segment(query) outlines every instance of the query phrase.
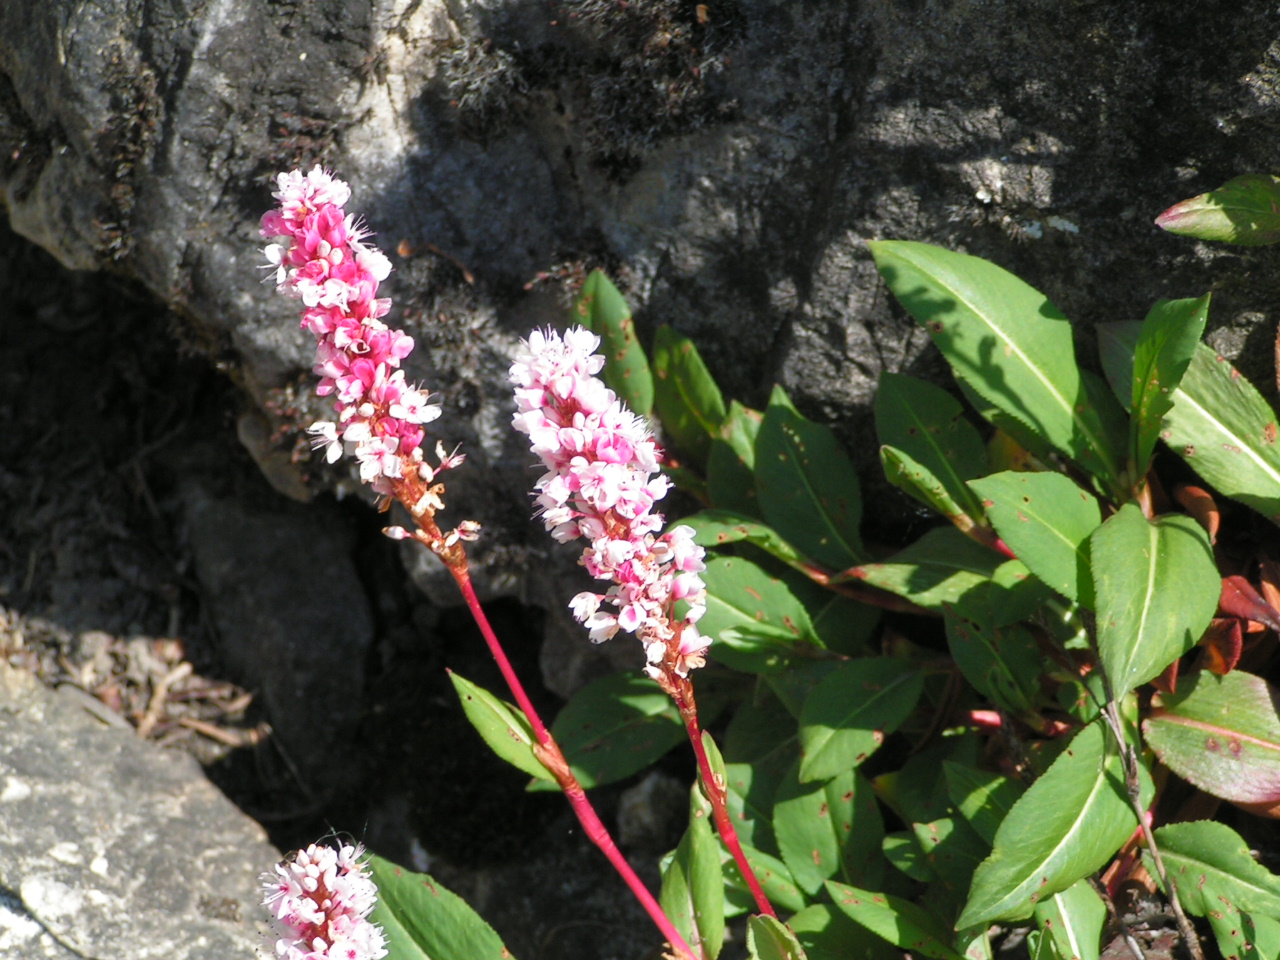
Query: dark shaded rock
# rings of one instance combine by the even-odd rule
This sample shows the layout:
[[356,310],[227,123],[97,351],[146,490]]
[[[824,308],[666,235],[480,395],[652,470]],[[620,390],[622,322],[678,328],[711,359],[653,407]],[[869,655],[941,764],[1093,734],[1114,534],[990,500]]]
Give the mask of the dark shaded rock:
[[129,730],[106,725],[68,688],[53,692],[0,659],[0,892],[0,957],[22,959],[79,957],[101,960],[250,960],[257,955],[259,908],[258,875],[279,858],[260,829],[208,783],[197,763],[184,753],[158,750]]
[[373,624],[366,594],[350,556],[351,543],[341,518],[332,511],[314,512],[269,495],[256,508],[243,498],[219,495],[197,481],[188,481],[183,488],[186,524],[203,597],[219,636],[219,654],[229,672],[254,693],[274,726],[274,741],[305,796],[324,797],[335,784],[328,778],[347,761],[353,732],[362,714],[366,655],[373,638]]

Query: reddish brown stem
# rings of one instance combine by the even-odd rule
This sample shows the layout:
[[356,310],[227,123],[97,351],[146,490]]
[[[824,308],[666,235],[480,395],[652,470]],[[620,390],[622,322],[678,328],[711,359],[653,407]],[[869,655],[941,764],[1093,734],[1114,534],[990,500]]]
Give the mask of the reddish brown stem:
[[675,678],[670,692],[679,710],[696,757],[701,781],[712,807],[713,817],[721,837],[738,867],[756,903],[759,913],[777,919],[777,914],[762,888],[743,850],[727,807],[726,785],[714,772],[703,741],[691,682],[685,678]]
[[571,771],[558,745],[539,716],[508,659],[483,610],[472,586],[464,555],[459,551],[444,558],[486,643],[516,702],[532,728],[539,747],[534,751],[539,760],[556,779],[587,835],[607,858],[675,951],[688,960],[695,960],[699,957],[686,942],[621,853],[587,798],[584,790]]

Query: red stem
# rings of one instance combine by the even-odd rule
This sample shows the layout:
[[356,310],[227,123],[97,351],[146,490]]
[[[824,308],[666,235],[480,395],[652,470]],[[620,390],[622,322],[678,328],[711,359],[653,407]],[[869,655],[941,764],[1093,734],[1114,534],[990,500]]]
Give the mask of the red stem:
[[541,749],[535,752],[539,759],[555,777],[587,835],[607,858],[675,951],[692,960],[699,957],[686,942],[619,850],[571,771],[558,745],[539,716],[509,661],[482,608],[472,586],[464,558],[460,563],[447,556],[446,562],[458,585],[474,619],[517,704],[529,722]]
[[696,757],[701,781],[712,806],[714,819],[721,837],[732,856],[756,903],[759,913],[777,919],[777,914],[762,888],[743,850],[728,810],[725,784],[715,774],[703,743],[692,686],[686,678],[678,681],[677,693],[673,697],[683,720]]

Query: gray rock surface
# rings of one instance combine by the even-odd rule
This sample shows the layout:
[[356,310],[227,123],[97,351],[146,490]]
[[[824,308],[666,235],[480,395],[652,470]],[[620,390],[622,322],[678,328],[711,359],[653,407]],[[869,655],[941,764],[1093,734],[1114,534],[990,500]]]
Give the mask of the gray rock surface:
[[256,957],[259,917],[257,876],[279,858],[260,827],[242,814],[206,780],[198,764],[188,754],[160,750],[140,740],[129,727],[105,723],[70,687],[53,692],[0,659],[0,959],[15,960],[80,957],[95,960],[249,960]]
[[[560,603],[564,585],[529,582],[545,548],[527,512],[528,456],[508,428],[504,374],[515,337],[562,314],[550,289],[524,287],[540,272],[571,276],[604,263],[632,297],[642,337],[666,321],[695,340],[727,393],[759,406],[772,382],[782,382],[809,415],[834,423],[876,483],[868,404],[881,369],[942,376],[925,340],[883,292],[863,242],[874,237],[922,239],[990,257],[1042,288],[1077,322],[1086,355],[1092,322],[1143,315],[1154,298],[1215,292],[1210,340],[1270,391],[1272,380],[1269,321],[1280,291],[1275,251],[1211,247],[1159,234],[1150,221],[1164,207],[1244,171],[1272,169],[1280,114],[1280,12],[1269,2],[1066,4],[1053,0],[906,0],[686,3],[670,0],[446,3],[442,0],[338,0],[301,4],[175,0],[94,5],[55,0],[0,5],[0,180],[13,226],[74,267],[115,269],[136,277],[186,316],[186,338],[227,367],[285,436],[319,409],[305,402],[309,348],[286,304],[257,282],[257,223],[274,171],[323,161],[353,183],[357,208],[391,250],[405,242],[390,289],[398,317],[420,342],[409,369],[442,395],[447,412],[435,432],[466,443],[476,469],[450,492],[457,511],[485,522],[496,547],[481,553],[478,581],[489,591]],[[263,440],[273,430],[243,432],[278,488],[305,496]],[[448,594],[425,562],[418,577],[431,596]],[[870,520],[893,528],[893,499]]]

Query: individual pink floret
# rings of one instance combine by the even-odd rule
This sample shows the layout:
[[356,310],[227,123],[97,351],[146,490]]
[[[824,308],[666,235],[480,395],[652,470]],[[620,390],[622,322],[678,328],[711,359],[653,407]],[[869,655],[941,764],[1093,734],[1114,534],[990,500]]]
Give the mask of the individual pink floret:
[[359,846],[344,845],[337,849],[327,846],[313,845],[276,866],[274,872],[263,874],[264,904],[272,915],[272,929],[267,946],[273,956],[286,960],[378,960],[388,955],[381,929],[366,919],[376,903],[377,889],[360,862],[363,851]]
[[591,543],[583,552],[581,563],[594,578],[613,582],[603,594],[581,593],[569,604],[576,619],[587,627],[592,642],[608,640],[620,630],[635,634],[645,648],[648,675],[660,680],[670,671],[682,678],[704,662],[709,639],[701,636],[694,625],[705,610],[705,586],[697,574],[704,569],[702,548],[693,542],[693,528],[681,525],[659,536],[664,518],[652,508],[667,493],[671,482],[659,473],[659,453],[646,422],[626,408],[597,376],[605,361],[596,352],[600,338],[580,326],[560,333],[536,330],[524,341],[510,372],[516,399],[515,429],[530,436],[531,448],[548,470],[535,484],[537,510],[554,539],[562,543],[582,537]]

